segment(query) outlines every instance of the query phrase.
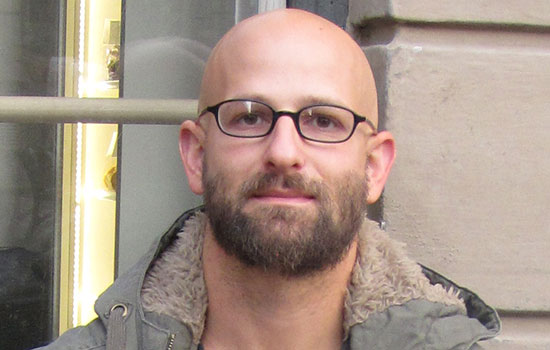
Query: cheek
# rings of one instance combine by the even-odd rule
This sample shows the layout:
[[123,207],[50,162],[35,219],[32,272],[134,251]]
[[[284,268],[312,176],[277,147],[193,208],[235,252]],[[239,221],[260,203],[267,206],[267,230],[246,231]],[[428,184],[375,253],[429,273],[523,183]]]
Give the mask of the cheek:
[[350,151],[350,161],[354,162],[350,167],[356,171],[362,172],[364,177],[368,164],[368,157],[369,159],[368,150],[367,139],[363,137],[360,137],[353,147],[353,151]]
[[204,160],[209,177],[218,176],[223,176],[227,183],[233,187],[238,185],[237,182],[245,179],[251,175],[258,172],[258,166],[261,164],[258,152],[258,148],[238,142],[217,142],[216,145],[209,144],[205,151]]
[[352,144],[344,144],[340,145],[336,144],[324,149],[323,152],[313,152],[309,155],[311,160],[315,163],[321,177],[329,179],[332,178],[341,178],[345,174],[354,174],[354,176],[365,176],[365,170],[367,166],[368,156],[367,158],[366,148],[363,147],[360,149]]

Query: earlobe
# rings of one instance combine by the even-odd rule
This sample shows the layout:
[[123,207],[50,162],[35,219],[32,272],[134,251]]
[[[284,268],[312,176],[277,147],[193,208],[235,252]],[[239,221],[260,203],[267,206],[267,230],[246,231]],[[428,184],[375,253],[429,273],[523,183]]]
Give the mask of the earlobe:
[[371,204],[377,201],[381,194],[389,174],[396,155],[393,135],[386,131],[382,131],[372,138],[370,148],[369,158],[367,163],[368,189],[369,190],[368,195],[367,202]]
[[180,154],[185,170],[187,176],[190,189],[196,194],[201,195],[203,192],[202,180],[203,162],[203,144],[205,137],[204,131],[199,124],[190,120],[188,120],[183,122],[180,128],[179,146]]

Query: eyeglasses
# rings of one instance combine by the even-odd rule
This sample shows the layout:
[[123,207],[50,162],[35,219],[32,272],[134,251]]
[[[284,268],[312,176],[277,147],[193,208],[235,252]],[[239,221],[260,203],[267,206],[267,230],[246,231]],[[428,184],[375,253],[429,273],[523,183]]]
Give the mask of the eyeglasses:
[[226,135],[243,138],[256,138],[268,135],[273,129],[278,119],[283,116],[288,116],[292,118],[298,133],[302,138],[313,141],[325,143],[339,143],[348,140],[353,134],[358,124],[365,121],[376,135],[376,128],[370,120],[355,113],[344,107],[327,104],[321,104],[304,107],[296,112],[284,111],[276,111],[270,106],[262,102],[243,99],[230,99],[206,108],[200,113],[199,117],[208,112],[213,114],[220,130]]

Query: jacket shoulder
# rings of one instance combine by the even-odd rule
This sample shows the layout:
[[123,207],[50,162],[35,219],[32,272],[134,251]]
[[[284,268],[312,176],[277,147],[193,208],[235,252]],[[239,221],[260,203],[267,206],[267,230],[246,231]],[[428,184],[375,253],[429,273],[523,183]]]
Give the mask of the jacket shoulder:
[[64,333],[52,343],[44,347],[35,350],[104,350],[106,342],[106,331],[101,321],[97,319],[86,326],[79,327],[68,330]]
[[477,342],[492,336],[491,331],[487,330],[478,320],[462,314],[457,306],[449,306],[424,300],[416,299],[401,305],[394,305],[381,312],[371,314],[366,321],[351,328],[350,337],[351,349],[383,350],[388,349],[415,350],[428,348],[434,350],[464,349],[481,350],[473,345]]

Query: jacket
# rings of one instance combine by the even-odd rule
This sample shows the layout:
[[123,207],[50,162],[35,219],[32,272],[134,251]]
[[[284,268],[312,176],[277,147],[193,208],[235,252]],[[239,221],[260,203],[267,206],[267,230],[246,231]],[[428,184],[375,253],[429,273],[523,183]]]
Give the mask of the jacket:
[[[341,348],[346,350],[421,349],[439,350],[480,349],[478,341],[495,337],[502,328],[497,313],[472,292],[455,284],[434,271],[415,263],[406,257],[401,244],[392,240],[372,223],[367,221],[360,236],[357,262],[351,277],[346,301],[343,325],[346,337]],[[208,303],[200,259],[202,244],[202,228],[206,217],[201,210],[194,209],[184,213],[136,264],[114,282],[96,301],[95,308],[98,318],[86,326],[68,330],[54,342],[41,350],[136,350],[141,349],[198,350]],[[172,292],[177,298],[165,297]],[[173,270],[174,263],[182,267]]]

